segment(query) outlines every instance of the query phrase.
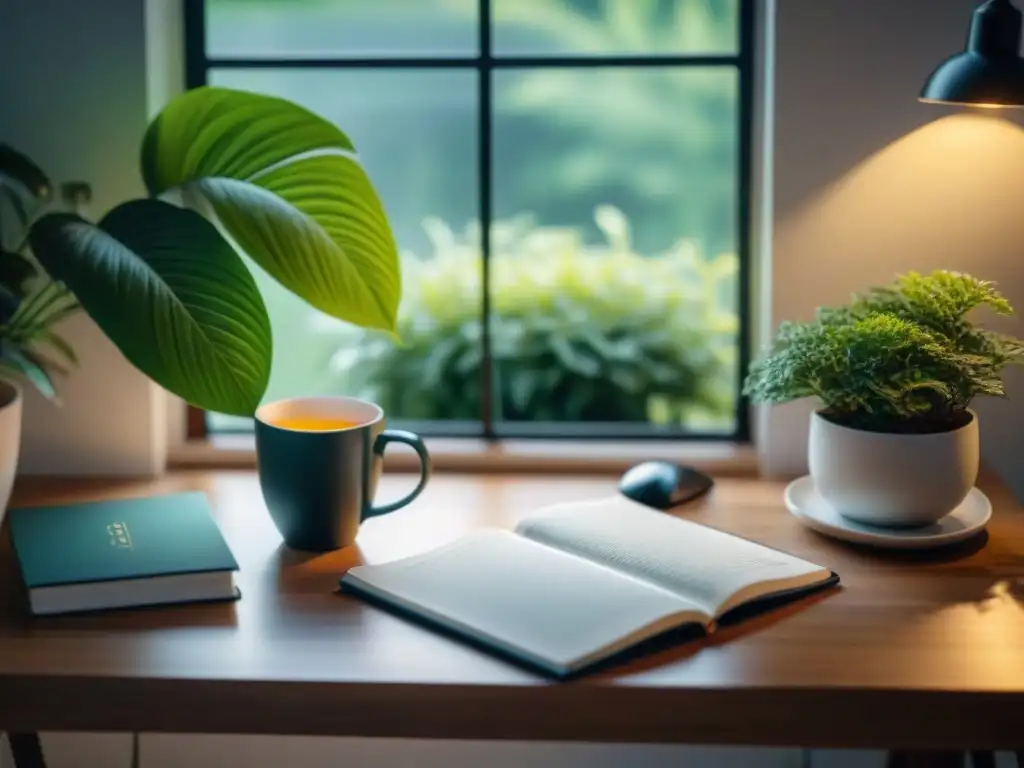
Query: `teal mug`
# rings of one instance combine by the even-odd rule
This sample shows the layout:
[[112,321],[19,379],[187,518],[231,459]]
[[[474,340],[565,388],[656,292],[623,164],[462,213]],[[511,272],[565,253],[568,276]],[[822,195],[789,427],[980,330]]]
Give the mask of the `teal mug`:
[[[257,409],[255,430],[259,480],[266,505],[278,530],[289,547],[310,551],[329,551],[353,544],[360,525],[364,520],[394,511],[410,503],[422,492],[430,476],[430,462],[427,450],[419,436],[409,432],[385,429],[384,411],[373,403],[350,397],[308,397],[283,400],[267,404]],[[373,503],[388,443],[403,443],[412,447],[421,459],[420,481],[409,494],[397,501],[381,505]]]

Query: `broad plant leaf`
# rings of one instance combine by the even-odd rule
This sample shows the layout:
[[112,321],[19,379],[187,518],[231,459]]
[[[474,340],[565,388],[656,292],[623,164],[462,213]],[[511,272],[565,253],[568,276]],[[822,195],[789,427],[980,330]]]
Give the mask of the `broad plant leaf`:
[[332,316],[360,326],[394,331],[400,294],[400,276],[397,249],[382,206],[346,135],[330,122],[286,100],[229,89],[206,87],[190,91],[170,103],[151,125],[143,142],[142,173],[150,193],[158,196],[178,187],[199,194],[207,201],[230,239],[272,277],[316,308]]
[[[210,203],[220,223],[240,248],[278,281],[313,306],[356,325],[391,331],[395,325],[400,284],[397,266],[378,255],[394,251],[393,242],[378,233],[389,231],[381,213],[375,230],[361,223],[378,214],[370,207],[356,208],[351,200],[346,198],[336,182],[316,183],[317,165],[355,164],[346,158],[323,157],[299,162],[276,171],[267,181],[276,185],[278,173],[293,179],[306,174],[294,188],[287,187],[282,195],[260,185],[218,178],[196,182],[193,186]],[[284,194],[291,194],[298,204],[290,204]],[[318,211],[316,218],[306,214],[307,209]]]
[[353,145],[344,133],[327,120],[284,99],[231,89],[207,86],[190,90],[172,100],[149,126],[143,139],[141,163],[143,178],[151,195],[156,195],[191,180],[207,177],[221,177],[248,180],[275,165],[302,153],[329,150],[354,152]]
[[96,226],[72,214],[49,214],[34,225],[30,239],[34,254],[50,275],[67,286],[87,312],[134,366],[171,392],[199,407],[235,415],[251,416],[264,393],[269,376],[272,353],[270,324],[263,300],[246,265],[211,224],[196,213],[155,200],[135,200],[116,207]]
[[37,198],[46,199],[52,195],[52,187],[48,178],[42,170],[29,158],[5,144],[0,144],[0,180],[12,179],[22,186],[28,193]]

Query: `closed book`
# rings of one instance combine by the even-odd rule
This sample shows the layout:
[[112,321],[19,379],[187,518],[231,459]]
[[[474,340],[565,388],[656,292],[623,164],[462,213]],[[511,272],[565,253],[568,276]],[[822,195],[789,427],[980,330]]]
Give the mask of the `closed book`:
[[193,492],[132,499],[98,501],[57,506],[14,509],[9,514],[12,541],[33,614],[44,615],[129,607],[238,599],[239,595],[233,577],[239,567],[211,514],[204,493]]

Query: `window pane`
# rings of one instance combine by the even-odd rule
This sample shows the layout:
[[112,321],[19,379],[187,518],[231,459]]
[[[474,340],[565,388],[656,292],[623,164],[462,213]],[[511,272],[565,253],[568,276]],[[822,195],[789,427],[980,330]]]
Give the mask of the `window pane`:
[[258,58],[263,57],[314,58],[322,57],[455,56],[475,55],[479,50],[477,0],[206,0],[207,52],[212,57]]
[[[352,139],[384,203],[403,256],[403,281],[407,297],[402,306],[404,347],[326,317],[314,311],[258,269],[253,269],[270,311],[274,334],[274,360],[267,400],[305,394],[354,394],[377,400],[392,419],[431,418],[418,394],[428,388],[445,417],[479,420],[479,411],[459,392],[458,382],[445,379],[453,373],[435,360],[435,346],[449,348],[460,366],[468,348],[479,354],[474,334],[479,332],[480,294],[477,264],[462,273],[449,275],[444,260],[434,261],[435,253],[453,259],[450,232],[470,232],[462,247],[478,252],[478,207],[477,74],[472,71],[405,70],[345,71],[270,69],[248,70],[211,70],[211,83],[287,97],[335,121]],[[460,311],[476,310],[461,327],[440,322],[452,306]],[[428,347],[417,346],[417,337],[408,332],[420,316],[426,318]],[[213,430],[233,424],[216,415],[210,421]],[[421,273],[429,279],[417,290]]]
[[494,346],[500,384],[500,418],[508,422],[630,422],[705,431],[734,429],[738,340],[737,221],[738,201],[738,72],[733,68],[587,68],[503,70],[495,73],[493,274]]
[[739,0],[492,0],[493,46],[496,55],[628,55],[735,54],[739,46]]

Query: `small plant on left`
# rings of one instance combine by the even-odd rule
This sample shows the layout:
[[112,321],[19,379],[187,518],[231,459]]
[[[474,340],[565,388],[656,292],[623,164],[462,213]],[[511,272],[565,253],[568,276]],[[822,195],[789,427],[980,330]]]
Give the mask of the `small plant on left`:
[[28,237],[32,222],[47,209],[52,198],[52,184],[44,172],[29,158],[7,145],[0,144],[0,376],[25,379],[48,399],[56,399],[55,377],[78,364],[73,349],[55,329],[58,323],[78,310],[78,303],[64,286],[47,278],[29,252]]

